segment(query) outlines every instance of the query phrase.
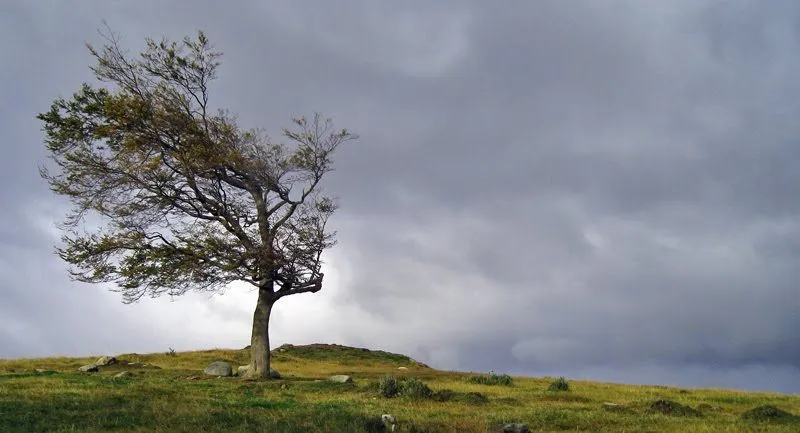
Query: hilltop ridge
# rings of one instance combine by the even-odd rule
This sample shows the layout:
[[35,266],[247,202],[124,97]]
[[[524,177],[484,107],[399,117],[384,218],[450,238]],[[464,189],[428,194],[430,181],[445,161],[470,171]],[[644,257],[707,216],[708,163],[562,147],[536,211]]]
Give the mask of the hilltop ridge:
[[[116,362],[93,373],[78,372],[78,368],[97,358],[49,358],[0,360],[0,432],[62,431],[179,432],[380,432],[388,430],[380,416],[391,414],[397,432],[475,432],[498,431],[505,426],[527,426],[532,431],[577,431],[610,432],[761,431],[800,432],[800,396],[707,389],[686,389],[657,386],[640,386],[502,375],[475,375],[468,373],[436,370],[403,354],[332,344],[282,345],[272,350],[273,367],[280,371],[281,379],[261,380],[203,375],[204,367],[219,360],[242,366],[249,360],[249,350],[218,349],[142,354],[132,353],[116,355]],[[351,377],[349,382],[339,383],[328,379],[334,375]]]

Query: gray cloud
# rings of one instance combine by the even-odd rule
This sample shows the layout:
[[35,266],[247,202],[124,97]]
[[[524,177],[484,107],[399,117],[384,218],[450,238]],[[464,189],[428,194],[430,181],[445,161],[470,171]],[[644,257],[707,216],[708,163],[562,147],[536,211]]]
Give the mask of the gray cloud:
[[[273,341],[332,341],[407,352],[438,367],[477,370],[499,369],[526,374],[563,374],[592,379],[704,386],[727,386],[797,392],[800,383],[799,299],[794,284],[799,279],[797,134],[800,58],[796,53],[798,7],[793,2],[685,1],[668,3],[563,1],[513,2],[502,8],[474,1],[457,4],[348,2],[308,2],[239,3],[236,8],[209,2],[200,7],[150,2],[123,5],[100,2],[46,7],[17,1],[0,6],[0,53],[13,66],[3,69],[0,108],[4,148],[0,269],[2,327],[0,357],[111,350],[124,351],[246,345],[252,293],[236,288],[220,297],[192,296],[174,303],[159,300],[121,307],[115,294],[66,282],[63,266],[51,254],[61,202],[49,194],[35,172],[44,155],[34,114],[90,77],[83,42],[99,42],[95,32],[104,18],[135,49],[146,36],[178,38],[203,28],[224,52],[216,104],[237,111],[244,126],[262,126],[273,135],[294,115],[320,110],[363,138],[341,152],[327,188],[341,197],[342,208],[334,220],[341,242],[329,255],[331,282],[321,294],[282,301],[274,317]],[[109,326],[92,329],[92,323],[105,319]]]

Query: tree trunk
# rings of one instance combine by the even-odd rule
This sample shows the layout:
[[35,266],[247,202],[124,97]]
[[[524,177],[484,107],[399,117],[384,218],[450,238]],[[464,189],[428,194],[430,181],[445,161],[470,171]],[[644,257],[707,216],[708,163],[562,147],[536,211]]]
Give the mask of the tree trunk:
[[253,318],[251,340],[251,360],[247,374],[247,377],[254,378],[268,378],[270,370],[270,358],[269,325],[270,313],[275,301],[271,292],[265,289],[259,289],[259,294]]

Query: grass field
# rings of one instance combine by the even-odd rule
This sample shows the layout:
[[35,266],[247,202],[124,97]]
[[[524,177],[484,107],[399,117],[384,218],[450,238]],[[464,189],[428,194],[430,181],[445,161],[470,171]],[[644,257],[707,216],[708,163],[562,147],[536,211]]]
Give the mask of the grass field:
[[[383,432],[380,416],[386,412],[397,418],[396,432],[475,432],[498,431],[504,423],[518,422],[527,424],[532,431],[641,432],[800,432],[800,417],[792,415],[776,418],[768,416],[743,417],[748,410],[768,404],[792,414],[800,414],[800,396],[705,389],[682,389],[652,386],[635,386],[568,380],[569,391],[548,391],[554,378],[513,377],[511,384],[485,384],[468,373],[437,371],[401,355],[339,346],[314,345],[282,347],[274,350],[273,365],[282,375],[281,380],[249,381],[234,377],[218,378],[202,375],[202,368],[216,360],[231,361],[235,366],[247,364],[248,350],[216,350],[153,354],[125,354],[117,356],[118,362],[95,373],[79,373],[76,368],[92,362],[97,358],[56,358],[0,360],[0,432],[338,432]],[[401,385],[410,378],[420,379],[434,392],[429,395],[383,397],[377,382],[387,375],[393,375]],[[326,379],[333,374],[352,375],[353,384],[332,383]],[[654,401],[668,400],[655,406],[675,409],[669,415],[653,409]],[[122,370],[133,373],[126,377],[113,377]],[[669,401],[682,405],[671,407]]]

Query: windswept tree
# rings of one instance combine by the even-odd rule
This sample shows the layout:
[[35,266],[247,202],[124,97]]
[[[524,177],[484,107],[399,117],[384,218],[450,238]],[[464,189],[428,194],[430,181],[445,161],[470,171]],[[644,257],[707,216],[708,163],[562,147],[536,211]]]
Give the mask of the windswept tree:
[[54,164],[40,171],[54,192],[68,198],[72,205],[63,225],[63,244],[55,250],[69,265],[72,279],[90,283],[110,283],[128,304],[145,296],[180,295],[190,291],[218,291],[234,281],[244,281],[257,288],[258,296],[253,317],[249,377],[268,377],[270,365],[269,320],[275,301],[290,295],[319,292],[323,285],[321,253],[335,243],[335,234],[325,226],[336,208],[333,199],[321,193],[320,182],[332,169],[332,155],[341,144],[357,137],[346,130],[334,130],[331,121],[318,116],[294,119],[293,127],[283,131],[283,142],[274,142],[257,130],[241,129],[232,115],[209,106],[210,87],[217,74],[221,52],[215,51],[204,33],[179,41],[147,39],[144,51],[133,57],[121,48],[118,37],[109,31],[102,49],[87,45],[96,62],[91,68],[99,82],[96,86],[84,83],[70,99],[56,98],[49,111],[36,116],[43,122],[47,149]]

